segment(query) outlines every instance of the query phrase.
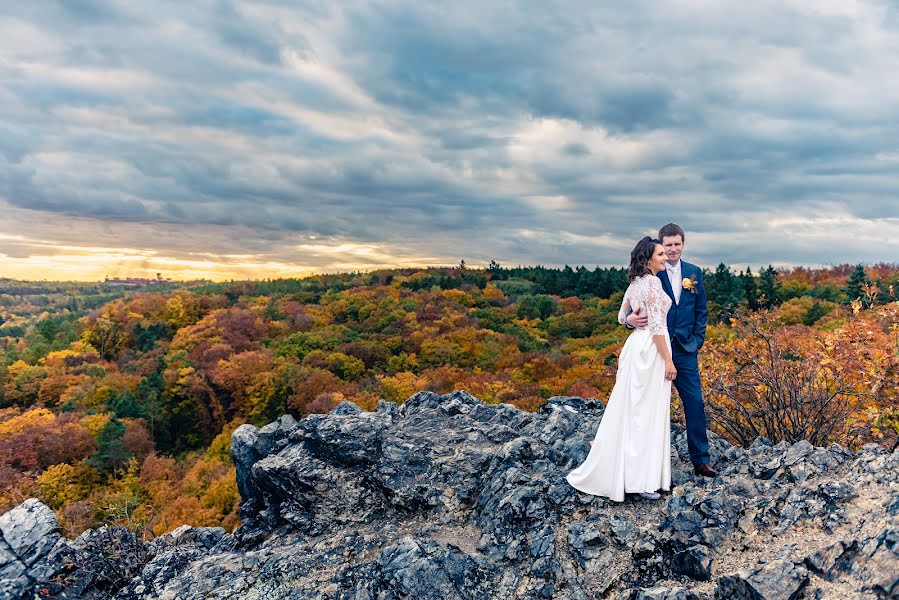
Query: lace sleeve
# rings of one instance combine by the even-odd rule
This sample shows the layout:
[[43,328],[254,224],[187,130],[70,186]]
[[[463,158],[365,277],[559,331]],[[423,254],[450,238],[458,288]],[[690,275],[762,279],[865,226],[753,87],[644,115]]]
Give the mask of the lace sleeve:
[[648,323],[647,328],[652,335],[665,335],[667,332],[667,314],[670,304],[670,300],[663,290],[661,282],[657,277],[649,277],[649,284],[646,288],[646,307],[648,319]]
[[629,314],[632,310],[629,298],[630,287],[624,294],[621,307],[618,314],[618,322],[623,325],[627,324],[626,323],[626,319]]

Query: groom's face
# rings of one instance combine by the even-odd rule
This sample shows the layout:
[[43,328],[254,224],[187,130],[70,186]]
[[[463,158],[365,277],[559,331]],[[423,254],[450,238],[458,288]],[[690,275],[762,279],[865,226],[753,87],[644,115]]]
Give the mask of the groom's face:
[[683,251],[683,239],[679,234],[674,236],[664,236],[662,240],[662,245],[664,247],[668,263],[674,265],[680,259]]

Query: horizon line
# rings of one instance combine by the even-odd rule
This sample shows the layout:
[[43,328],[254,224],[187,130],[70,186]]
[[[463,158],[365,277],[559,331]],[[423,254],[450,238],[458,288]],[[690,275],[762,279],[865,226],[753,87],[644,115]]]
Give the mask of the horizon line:
[[[199,283],[247,283],[271,281],[300,280],[323,276],[336,275],[370,274],[380,271],[386,271],[444,269],[460,269],[460,264],[454,265],[384,266],[374,267],[370,269],[313,272],[293,277],[265,277],[254,279],[223,278],[169,279],[158,280],[147,276],[134,275],[120,276],[107,276],[109,280],[146,279],[160,282],[146,285],[165,285]],[[778,271],[801,269],[822,271],[847,266],[854,267],[860,265],[866,268],[884,267],[899,270],[899,262],[884,261],[875,262],[845,262],[815,265],[786,265],[782,263],[758,267],[757,273],[771,265]],[[0,277],[0,281],[13,281],[29,283],[70,283],[103,285],[106,280],[62,279],[21,279]],[[500,263],[502,269],[525,268],[542,268],[563,270],[566,266],[575,269],[586,265],[565,264],[559,265],[544,264],[505,266]],[[738,274],[746,268],[753,268],[747,264],[733,265],[722,261],[713,267],[697,265],[704,269],[713,269],[722,263]],[[487,271],[490,265],[470,265],[466,263],[465,268],[475,271]],[[626,265],[597,265],[589,270],[614,268],[627,269]]]

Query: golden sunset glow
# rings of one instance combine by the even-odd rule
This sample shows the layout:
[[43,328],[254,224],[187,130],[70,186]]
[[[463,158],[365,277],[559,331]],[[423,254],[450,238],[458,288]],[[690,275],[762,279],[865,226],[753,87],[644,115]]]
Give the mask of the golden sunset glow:
[[42,250],[25,257],[0,256],[2,263],[2,277],[25,280],[70,281],[101,281],[105,278],[128,277],[155,278],[158,272],[165,278],[182,281],[201,279],[216,281],[274,278],[296,278],[327,272],[365,271],[381,268],[415,267],[425,265],[454,264],[454,259],[429,256],[398,257],[391,254],[391,248],[385,244],[340,243],[331,245],[322,243],[294,245],[290,253],[296,256],[296,262],[269,260],[262,256],[227,254],[218,255],[198,252],[191,253],[192,257],[166,255],[163,251],[145,249],[66,245],[25,239],[21,236],[3,235],[0,239],[13,239]]

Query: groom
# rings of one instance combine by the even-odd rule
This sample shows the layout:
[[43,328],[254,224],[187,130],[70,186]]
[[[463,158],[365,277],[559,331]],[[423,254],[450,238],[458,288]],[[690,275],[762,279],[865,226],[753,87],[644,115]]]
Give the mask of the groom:
[[[666,269],[658,273],[665,291],[673,301],[667,316],[667,324],[672,346],[672,358],[677,370],[677,375],[674,384],[682,401],[685,417],[689,452],[695,474],[715,478],[718,474],[710,464],[705,414],[698,365],[698,351],[704,343],[707,321],[706,295],[702,282],[702,272],[699,267],[681,260],[685,237],[683,229],[676,224],[670,223],[660,228],[658,236],[664,246],[667,258]],[[637,310],[626,318],[627,326],[634,328],[645,328],[648,318]]]

